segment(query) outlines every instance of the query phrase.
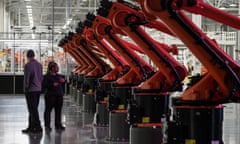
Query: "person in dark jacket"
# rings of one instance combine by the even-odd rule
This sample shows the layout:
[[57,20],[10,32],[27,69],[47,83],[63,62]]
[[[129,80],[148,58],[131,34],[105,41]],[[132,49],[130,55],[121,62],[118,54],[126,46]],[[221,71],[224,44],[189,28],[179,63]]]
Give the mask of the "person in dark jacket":
[[42,132],[42,130],[41,123],[39,117],[38,108],[42,86],[42,80],[43,76],[42,71],[42,65],[34,58],[35,56],[34,51],[30,49],[31,50],[28,50],[26,55],[27,57],[28,62],[25,64],[24,69],[24,89],[26,100],[28,110],[29,114],[28,123],[28,128],[22,130],[23,133],[37,133]]
[[51,131],[51,125],[50,127],[51,117],[51,112],[53,108],[55,112],[55,129],[58,130],[65,130],[65,128],[62,124],[61,119],[62,108],[63,104],[64,86],[65,80],[62,76],[58,74],[59,69],[58,64],[54,62],[50,62],[48,65],[47,72],[45,76],[44,77],[42,85],[45,92],[45,107],[44,116],[45,128],[47,131]]

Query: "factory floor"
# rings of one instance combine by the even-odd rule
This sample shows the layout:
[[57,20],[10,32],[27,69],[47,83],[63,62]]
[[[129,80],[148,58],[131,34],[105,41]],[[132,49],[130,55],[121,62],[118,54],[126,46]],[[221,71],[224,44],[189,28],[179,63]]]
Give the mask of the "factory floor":
[[[0,95],[0,143],[3,144],[124,144],[129,142],[115,142],[108,140],[108,136],[109,130],[107,126],[94,126],[93,121],[94,113],[82,112],[82,107],[76,104],[71,96],[64,96],[63,117],[63,122],[66,126],[66,130],[61,132],[53,130],[52,132],[48,133],[44,131],[42,134],[24,134],[20,131],[27,127],[27,122],[28,114],[24,95]],[[240,106],[237,104],[230,104],[226,106],[224,114],[223,133],[224,144],[240,144]],[[39,110],[40,118],[43,126],[43,114],[44,106],[43,95],[40,101]]]

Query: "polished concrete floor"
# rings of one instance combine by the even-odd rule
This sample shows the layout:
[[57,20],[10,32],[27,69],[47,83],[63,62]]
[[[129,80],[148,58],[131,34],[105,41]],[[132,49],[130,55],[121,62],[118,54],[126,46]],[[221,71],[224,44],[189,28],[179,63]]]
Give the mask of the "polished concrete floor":
[[[27,112],[25,100],[23,95],[0,95],[0,144],[113,144],[117,143],[120,144],[129,142],[112,142],[107,140],[108,134],[108,127],[97,127],[92,125],[93,119],[93,114],[85,112],[82,112],[81,107],[76,105],[72,98],[69,96],[65,96],[64,100],[63,117],[64,124],[66,125],[66,131],[60,132],[54,130],[50,133],[43,132],[43,134],[22,134],[21,130],[27,126],[27,120],[28,114]],[[224,126],[223,138],[225,144],[240,144],[240,106],[236,104],[230,104],[226,105],[224,117]],[[39,111],[41,118],[42,124],[43,126],[43,120],[42,113],[43,115],[44,103],[42,98],[40,101]]]

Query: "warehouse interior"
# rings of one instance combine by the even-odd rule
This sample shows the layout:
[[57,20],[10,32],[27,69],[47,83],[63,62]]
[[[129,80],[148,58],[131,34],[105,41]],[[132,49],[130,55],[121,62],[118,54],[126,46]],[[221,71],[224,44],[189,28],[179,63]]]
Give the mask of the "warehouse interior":
[[[0,0],[0,17],[2,21],[0,25],[0,82],[5,83],[0,86],[0,101],[2,109],[0,111],[0,142],[4,144],[102,144],[200,144],[240,144],[240,124],[240,64],[240,1],[232,0]],[[65,76],[66,83],[65,87],[63,118],[66,128],[63,132],[54,131],[50,133],[44,132],[39,135],[27,135],[21,133],[21,129],[25,127],[27,119],[27,111],[23,89],[23,74],[24,66],[27,62],[26,53],[28,49],[33,49],[36,55],[36,59],[42,63],[44,74],[47,70],[47,66],[50,61],[54,61],[59,64],[61,74]],[[39,112],[42,116],[44,106],[42,98],[39,107]]]

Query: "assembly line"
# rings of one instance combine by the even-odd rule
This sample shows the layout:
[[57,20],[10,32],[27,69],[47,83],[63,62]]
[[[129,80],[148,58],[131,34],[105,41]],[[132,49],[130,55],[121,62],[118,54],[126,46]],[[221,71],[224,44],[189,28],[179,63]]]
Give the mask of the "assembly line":
[[[229,26],[238,30],[240,29],[240,18],[205,3],[200,0],[174,0],[170,1],[160,0],[136,0],[141,7],[136,6],[131,3],[120,0],[114,2],[107,0],[101,0],[96,14],[90,12],[86,15],[86,19],[80,21],[75,32],[71,32],[59,42],[59,46],[63,48],[65,52],[71,55],[77,61],[77,66],[72,72],[72,83],[75,78],[75,84],[71,83],[71,87],[76,87],[80,93],[81,97],[92,96],[96,105],[96,125],[101,125],[110,126],[109,139],[113,141],[128,141],[132,144],[159,144],[163,143],[172,144],[223,144],[222,129],[224,104],[229,103],[239,103],[240,99],[240,95],[239,64],[219,46],[217,41],[206,35],[186,14],[186,12],[191,13],[198,14]],[[176,45],[169,45],[158,40],[152,38],[151,34],[144,30],[145,27],[170,35],[177,38],[183,42],[186,46],[202,64],[207,71],[195,76],[189,76],[186,67],[175,59],[174,55],[178,55],[178,49]],[[186,78],[190,81],[187,88],[184,88],[184,81]],[[140,55],[146,55],[151,63],[144,60]],[[179,96],[175,97],[170,96],[175,92],[181,92]],[[123,38],[128,36],[128,40]]]

